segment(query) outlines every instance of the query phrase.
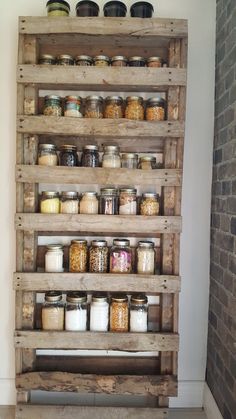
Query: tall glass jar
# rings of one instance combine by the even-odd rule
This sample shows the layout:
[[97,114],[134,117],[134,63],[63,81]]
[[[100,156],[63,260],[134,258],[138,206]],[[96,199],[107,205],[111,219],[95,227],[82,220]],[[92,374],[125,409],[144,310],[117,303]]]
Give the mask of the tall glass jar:
[[59,292],[50,291],[45,294],[45,301],[42,307],[42,330],[45,330],[60,331],[64,330],[64,305],[62,301],[62,294]]
[[99,155],[98,146],[96,145],[87,145],[83,147],[83,149],[81,157],[81,166],[84,167],[99,167]]
[[62,116],[62,104],[61,97],[60,97],[56,95],[49,95],[44,98],[44,103],[43,114],[46,116],[53,116],[58,117]]
[[104,153],[102,159],[102,167],[107,168],[120,168],[121,166],[121,160],[119,151],[119,147],[115,145],[108,145],[104,146]]
[[87,297],[85,293],[72,292],[67,294],[65,310],[65,330],[70,331],[87,331]]
[[137,273],[140,274],[154,275],[155,271],[155,256],[154,243],[150,241],[139,241],[137,249],[137,259],[136,257],[137,263]]
[[56,146],[52,144],[39,144],[38,163],[38,165],[51,166],[56,166],[58,162],[57,152],[56,150]]
[[81,107],[81,97],[77,96],[73,96],[71,95],[65,97],[65,105],[64,116],[67,117],[75,117],[82,118]]
[[147,216],[157,216],[159,213],[159,209],[160,205],[159,204],[159,195],[155,193],[144,193],[142,196],[140,206],[140,215]]
[[101,96],[91,95],[86,98],[85,107],[85,115],[84,113],[85,118],[92,118],[99,119],[103,118],[103,99]]
[[40,212],[46,214],[55,214],[59,213],[60,207],[59,193],[58,192],[50,191],[42,191],[40,201]]
[[107,242],[104,240],[93,240],[89,251],[89,272],[94,273],[107,273],[108,271],[108,254],[109,250],[108,249]]
[[141,156],[139,160],[139,169],[146,170],[151,170],[156,168],[156,158],[153,156]]
[[144,120],[144,113],[143,98],[138,96],[128,96],[126,100],[127,103],[125,111],[125,118],[133,120]]
[[72,240],[69,250],[69,271],[72,272],[78,272],[83,273],[87,271],[88,253],[87,242],[88,241],[80,239],[82,240],[77,239],[79,240]]
[[60,149],[59,160],[60,167],[61,166],[66,166],[73,167],[78,165],[78,158],[77,151],[77,147],[73,145],[62,145]]
[[137,332],[135,333],[142,332],[147,332],[148,328],[148,301],[146,296],[144,295],[138,295],[134,296],[131,296],[130,307],[130,332]]
[[42,65],[55,65],[56,63],[56,57],[53,56],[49,54],[44,54],[40,56],[39,60],[39,64]]
[[67,66],[74,65],[74,59],[71,55],[65,54],[63,54],[57,57],[57,64],[60,65]]
[[110,331],[115,332],[128,332],[129,326],[129,312],[128,297],[125,295],[116,295],[111,298],[110,311]]
[[122,97],[118,96],[108,96],[105,100],[105,107],[104,114],[104,118],[116,119],[123,118],[124,114],[123,109],[123,101]]
[[102,188],[100,192],[100,214],[109,215],[118,215],[118,193],[117,189],[113,188]]
[[47,245],[46,248],[47,250],[45,254],[45,272],[62,272],[64,271],[63,266],[63,246],[59,244],[53,244],[51,245]]
[[122,215],[136,215],[137,213],[137,190],[133,188],[122,188],[120,189],[119,202],[119,214]]
[[102,55],[98,55],[94,57],[94,65],[98,67],[104,67],[109,66],[110,62],[110,60],[108,56]]
[[93,331],[105,332],[108,331],[109,315],[109,307],[108,298],[105,296],[98,295],[94,295],[93,297],[92,295],[92,300],[90,310],[90,330]]
[[161,98],[157,97],[158,98],[152,98],[147,101],[146,108],[146,120],[151,121],[163,121],[165,118],[165,100]]
[[132,153],[123,153],[122,156],[121,166],[122,168],[133,169],[137,169],[138,165],[138,154]]
[[85,192],[82,194],[82,198],[80,202],[80,214],[98,214],[98,207],[99,203],[96,192]]
[[132,251],[130,247],[130,241],[126,239],[114,239],[113,242],[113,247],[111,248],[110,255],[110,272],[113,273],[132,273]]
[[60,213],[67,214],[78,214],[79,210],[79,202],[78,193],[73,191],[62,191],[60,201]]

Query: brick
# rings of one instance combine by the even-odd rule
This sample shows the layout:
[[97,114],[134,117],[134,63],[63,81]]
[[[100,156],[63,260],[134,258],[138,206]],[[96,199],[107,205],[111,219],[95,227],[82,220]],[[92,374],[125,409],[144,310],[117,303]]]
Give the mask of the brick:
[[221,162],[222,160],[222,149],[218,149],[214,151],[214,156],[213,158],[214,164],[217,164]]
[[212,187],[212,194],[215,195],[221,195],[222,191],[222,186],[221,182],[217,181],[218,182],[213,182]]
[[223,251],[221,251],[220,254],[220,265],[225,269],[227,269],[228,265],[228,253]]
[[217,329],[217,318],[215,314],[211,311],[209,313],[209,321],[213,328],[216,329]]
[[226,270],[225,272],[224,270],[223,279],[223,284],[226,290],[232,292],[233,292],[233,286],[234,280],[233,282],[233,277],[232,273]]
[[216,354],[216,365],[221,374],[223,374],[224,370],[224,365],[222,361],[222,360],[218,354]]
[[222,268],[218,265],[214,264],[216,263],[211,263],[210,266],[210,273],[213,279],[214,278],[218,282],[222,282],[223,280],[223,272],[224,272]]
[[223,181],[222,184],[222,195],[230,195],[232,190],[232,182],[230,181]]
[[229,269],[232,273],[236,275],[236,256],[231,256],[230,254],[229,259]]
[[227,208],[228,212],[235,215],[236,213],[236,196],[234,197],[229,197],[227,201]]
[[[232,88],[234,81],[234,69],[233,67],[227,75],[225,79],[225,89],[228,90],[226,89]],[[227,46],[227,42],[231,42],[229,41],[230,40],[226,41],[226,48]]]
[[236,180],[233,180],[232,183],[232,194],[236,194]]
[[232,177],[236,177],[236,166],[235,162],[231,161],[232,162],[225,163],[219,166],[218,169],[218,179],[221,180],[232,179]]
[[229,232],[230,230],[230,217],[229,215],[221,214],[220,215],[220,229],[225,232]]
[[232,217],[231,222],[231,230],[230,228],[231,234],[236,235],[236,217]]
[[223,249],[228,250],[232,252],[233,252],[234,246],[234,240],[233,236],[230,235],[226,233],[221,232],[217,232],[216,237],[216,244]]
[[229,102],[230,104],[234,104],[236,100],[236,85],[235,85],[230,89]]
[[235,112],[233,107],[229,108],[228,108],[225,113],[225,125],[228,125],[234,120]]
[[233,355],[230,359],[230,367],[231,373],[235,378],[236,376],[236,354],[234,358]]

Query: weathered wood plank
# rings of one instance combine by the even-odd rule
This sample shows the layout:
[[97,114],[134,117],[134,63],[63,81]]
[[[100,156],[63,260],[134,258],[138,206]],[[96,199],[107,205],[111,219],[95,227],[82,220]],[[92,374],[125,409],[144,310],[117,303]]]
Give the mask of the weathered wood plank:
[[138,170],[140,169],[113,169],[99,168],[71,167],[57,166],[53,167],[36,165],[16,165],[16,182],[45,183],[60,184],[89,184],[116,185],[128,185],[132,184],[137,185],[168,186],[180,186],[182,182],[182,170],[174,169]]
[[42,349],[94,349],[98,350],[100,349],[126,351],[132,352],[145,351],[178,351],[179,339],[178,334],[158,333],[114,333],[110,332],[106,333],[100,332],[60,332],[28,331],[19,330],[15,332],[15,348]]

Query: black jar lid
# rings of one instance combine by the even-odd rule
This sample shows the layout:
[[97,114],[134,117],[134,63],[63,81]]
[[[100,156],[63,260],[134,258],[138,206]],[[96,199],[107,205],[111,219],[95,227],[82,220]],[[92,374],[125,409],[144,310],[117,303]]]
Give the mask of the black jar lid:
[[87,5],[85,6],[90,6],[97,9],[98,13],[100,9],[99,8],[98,4],[92,1],[88,0],[81,0],[83,1],[79,1],[76,5],[76,11],[80,6]]
[[106,8],[110,6],[115,6],[123,8],[125,11],[126,12],[127,12],[127,8],[125,4],[123,2],[119,1],[110,1],[106,3],[105,4],[103,8],[103,10],[104,12]]
[[147,7],[152,9],[153,12],[154,10],[154,8],[152,4],[148,2],[144,1],[139,1],[137,2],[136,2],[132,5],[130,9],[132,9],[136,7],[141,6]]
[[52,4],[57,3],[63,5],[69,9],[70,11],[70,7],[69,3],[68,3],[64,0],[48,0],[46,6],[47,7]]

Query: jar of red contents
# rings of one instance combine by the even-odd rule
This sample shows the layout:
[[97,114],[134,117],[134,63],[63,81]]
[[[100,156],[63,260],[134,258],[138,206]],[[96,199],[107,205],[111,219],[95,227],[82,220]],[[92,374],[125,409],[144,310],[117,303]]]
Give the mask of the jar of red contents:
[[113,273],[132,273],[132,251],[130,247],[130,241],[126,239],[114,239],[113,242],[113,247],[111,248],[110,255],[110,272]]

